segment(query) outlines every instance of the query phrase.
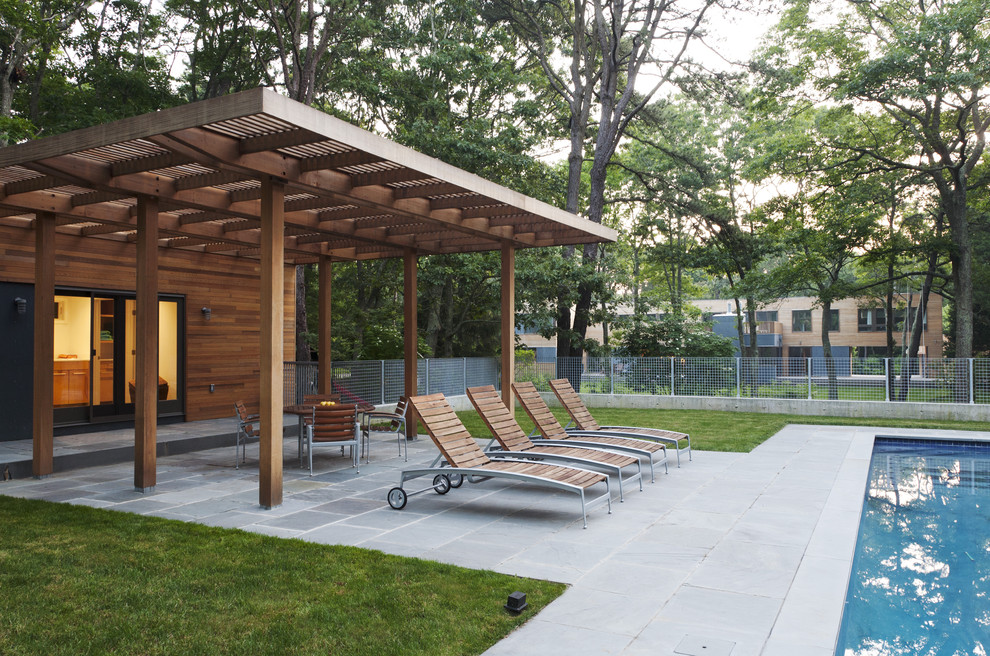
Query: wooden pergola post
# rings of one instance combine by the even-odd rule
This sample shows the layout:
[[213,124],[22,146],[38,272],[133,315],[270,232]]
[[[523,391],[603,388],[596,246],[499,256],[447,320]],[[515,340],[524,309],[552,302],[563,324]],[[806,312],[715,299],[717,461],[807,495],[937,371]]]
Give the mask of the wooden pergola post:
[[134,482],[136,490],[144,492],[153,490],[156,484],[157,412],[158,376],[159,311],[158,296],[158,198],[139,196],[137,200],[136,307],[135,400],[135,459]]
[[32,470],[34,476],[40,478],[48,477],[53,473],[54,345],[54,301],[56,217],[54,213],[38,212],[35,219],[35,287],[33,316],[34,320],[33,385],[33,425]]
[[514,400],[511,385],[514,379],[515,325],[515,280],[514,276],[515,260],[515,248],[509,244],[503,244],[501,252],[501,390],[503,402],[510,411],[514,411]]
[[[407,398],[418,395],[418,377],[417,373],[418,353],[417,296],[417,269],[418,257],[415,251],[411,249],[406,249],[404,255],[404,394]],[[407,406],[407,415],[406,419],[407,437],[416,437],[418,428],[418,417],[411,406]]]
[[318,344],[319,355],[318,378],[318,390],[320,394],[330,394],[332,390],[331,329],[332,267],[332,258],[321,256],[318,266],[319,271]]
[[284,287],[284,184],[267,175],[261,178],[261,250],[260,403],[260,506],[270,509],[281,505],[283,496],[282,454],[283,428]]

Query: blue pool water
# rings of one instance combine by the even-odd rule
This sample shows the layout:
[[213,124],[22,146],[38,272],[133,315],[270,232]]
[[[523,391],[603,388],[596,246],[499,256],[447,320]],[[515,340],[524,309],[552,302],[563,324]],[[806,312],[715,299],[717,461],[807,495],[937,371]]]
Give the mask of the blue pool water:
[[857,547],[836,650],[837,656],[889,656],[900,655],[939,656],[987,656],[990,644],[990,444],[876,438]]

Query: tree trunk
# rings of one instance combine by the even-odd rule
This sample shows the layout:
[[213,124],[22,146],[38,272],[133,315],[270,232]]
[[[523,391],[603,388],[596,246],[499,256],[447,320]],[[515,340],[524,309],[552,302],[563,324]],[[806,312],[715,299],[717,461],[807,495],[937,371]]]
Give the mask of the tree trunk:
[[967,213],[967,201],[966,180],[959,180],[956,185],[946,211],[954,248],[952,263],[953,278],[955,289],[955,358],[972,358],[973,330],[973,281],[972,248]]
[[822,306],[822,318],[821,323],[823,354],[825,361],[828,383],[827,382],[829,400],[838,400],[838,388],[836,367],[832,352],[830,338],[830,323],[831,305],[830,301],[825,301]]
[[[902,344],[901,351],[902,363],[902,374],[896,400],[902,402],[907,400],[908,389],[911,373],[910,363],[914,360],[908,349],[908,325],[910,321],[911,313],[913,302],[912,294],[908,293],[903,325],[902,330]],[[907,371],[903,370],[907,365]],[[891,319],[890,323],[894,323]]]

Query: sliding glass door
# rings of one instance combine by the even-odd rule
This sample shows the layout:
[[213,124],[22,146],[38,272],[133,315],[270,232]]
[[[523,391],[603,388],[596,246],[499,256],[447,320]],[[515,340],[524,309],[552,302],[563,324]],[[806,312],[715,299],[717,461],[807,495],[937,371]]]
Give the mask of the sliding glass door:
[[[58,291],[55,298],[54,394],[56,423],[60,424],[132,418],[134,413],[136,333],[136,302],[132,294],[77,291]],[[182,331],[183,302],[181,298],[162,296],[159,301],[159,318],[158,407],[160,415],[182,413],[183,346]]]

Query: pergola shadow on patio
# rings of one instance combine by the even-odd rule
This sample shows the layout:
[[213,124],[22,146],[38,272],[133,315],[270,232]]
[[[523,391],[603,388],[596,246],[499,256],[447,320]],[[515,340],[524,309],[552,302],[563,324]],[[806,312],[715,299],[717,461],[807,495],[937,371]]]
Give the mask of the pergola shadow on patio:
[[[502,255],[502,371],[513,371],[515,249],[615,240],[613,231],[440,162],[265,89],[248,91],[0,149],[0,226],[34,230],[33,475],[44,478],[53,472],[53,329],[55,287],[57,274],[55,252],[59,234],[116,241],[136,248],[135,448],[134,487],[148,491],[157,485],[156,465],[159,261],[161,249],[176,249],[206,257],[232,256],[260,261],[260,400],[261,432],[259,502],[266,509],[282,504],[282,369],[284,345],[284,269],[288,264],[319,263],[320,354],[330,353],[331,264],[338,261],[399,257],[404,259],[405,392],[410,395],[416,391],[416,274],[419,255],[499,250]],[[331,389],[329,357],[320,360],[319,390]],[[511,393],[506,385],[502,396],[511,404]]]

